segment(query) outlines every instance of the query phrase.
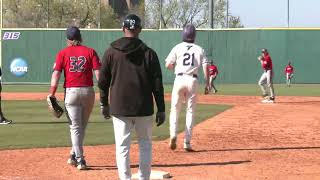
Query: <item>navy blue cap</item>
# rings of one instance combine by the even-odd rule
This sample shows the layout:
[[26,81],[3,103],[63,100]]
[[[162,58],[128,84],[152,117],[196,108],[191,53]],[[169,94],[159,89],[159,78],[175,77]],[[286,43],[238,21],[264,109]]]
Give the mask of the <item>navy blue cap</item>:
[[68,40],[76,40],[81,41],[81,35],[80,30],[79,28],[75,26],[73,26],[69,27],[66,31],[66,35]]
[[133,30],[137,28],[141,28],[141,20],[137,15],[133,14],[130,14],[126,16],[123,22],[122,26],[130,30]]

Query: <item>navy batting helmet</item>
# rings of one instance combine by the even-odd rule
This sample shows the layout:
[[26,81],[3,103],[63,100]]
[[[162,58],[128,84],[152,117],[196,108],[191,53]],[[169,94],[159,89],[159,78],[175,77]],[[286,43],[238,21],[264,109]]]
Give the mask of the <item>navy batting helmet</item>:
[[137,15],[133,14],[130,14],[126,16],[124,20],[122,25],[124,25],[122,26],[129,30],[133,30],[137,28],[141,28],[141,20]]
[[187,24],[183,29],[182,33],[182,37],[183,41],[188,42],[189,42],[193,43],[195,40],[196,34],[196,30],[195,26],[191,24]]

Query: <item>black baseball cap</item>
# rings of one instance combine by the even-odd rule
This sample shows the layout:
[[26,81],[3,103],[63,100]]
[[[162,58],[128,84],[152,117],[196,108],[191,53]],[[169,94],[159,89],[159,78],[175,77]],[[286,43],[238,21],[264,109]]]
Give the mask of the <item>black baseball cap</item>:
[[69,27],[66,31],[66,35],[68,40],[74,40],[81,41],[81,35],[80,30],[79,28],[75,26],[73,26]]
[[133,14],[128,14],[130,15],[127,15],[124,19],[122,26],[126,28],[126,29],[133,30],[137,28],[141,28],[142,27],[141,24],[141,20],[137,15]]
[[268,50],[264,48],[260,51],[263,53],[268,52]]

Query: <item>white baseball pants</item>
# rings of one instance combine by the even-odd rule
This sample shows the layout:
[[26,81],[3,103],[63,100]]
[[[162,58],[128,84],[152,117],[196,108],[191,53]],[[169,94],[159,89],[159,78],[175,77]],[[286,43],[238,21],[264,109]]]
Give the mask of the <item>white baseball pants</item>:
[[260,79],[258,83],[261,89],[263,94],[268,94],[267,91],[267,87],[268,87],[270,92],[270,96],[273,97],[275,96],[274,91],[273,82],[272,77],[273,75],[271,70],[268,70],[266,71],[262,74]]
[[70,130],[72,146],[71,154],[75,153],[77,159],[83,159],[83,143],[85,135],[85,130],[91,113],[94,105],[95,95],[94,89],[91,87],[80,87],[78,88],[66,88],[65,97],[65,105],[67,112],[67,118],[68,116]]
[[119,178],[122,180],[131,180],[130,157],[131,136],[131,132],[133,128],[135,128],[136,134],[138,140],[139,148],[139,180],[149,180],[151,172],[152,150],[152,134],[153,116],[145,116],[141,117],[113,117],[113,122],[115,139],[116,147],[116,161],[118,169]]
[[192,130],[194,122],[195,111],[197,100],[198,80],[191,75],[185,75],[185,74],[181,76],[176,76],[173,87],[171,100],[170,121],[170,138],[173,138],[177,136],[178,128],[178,124],[179,114],[181,110],[181,106],[183,101],[186,101],[186,116],[185,137],[184,142],[186,143],[190,143],[192,136]]

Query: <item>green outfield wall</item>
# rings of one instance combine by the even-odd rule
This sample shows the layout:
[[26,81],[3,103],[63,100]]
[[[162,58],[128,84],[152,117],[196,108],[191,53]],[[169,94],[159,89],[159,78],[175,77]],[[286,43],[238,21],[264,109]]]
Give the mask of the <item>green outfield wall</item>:
[[[273,61],[274,71],[274,83],[284,83],[285,79],[284,72],[284,68],[290,58],[295,69],[294,83],[320,83],[320,79],[316,73],[320,66],[320,29],[238,29],[236,30],[198,30],[196,43],[204,48],[209,58],[214,60],[218,67],[220,73],[217,79],[217,83],[235,83],[248,84],[257,83],[262,71],[260,64],[257,59],[260,54],[261,48],[268,48]],[[2,79],[4,83],[49,83],[56,53],[65,46],[65,33],[63,29],[51,30],[25,29],[3,29],[1,43],[1,60],[3,75]],[[174,79],[173,72],[165,69],[164,64],[164,60],[172,48],[181,41],[180,31],[176,30],[144,30],[141,34],[141,38],[149,46],[155,50],[159,57],[161,64],[165,83],[172,83]],[[81,30],[85,45],[95,48],[101,58],[105,50],[111,42],[122,36],[121,30]]]

